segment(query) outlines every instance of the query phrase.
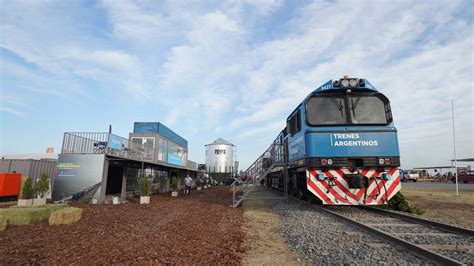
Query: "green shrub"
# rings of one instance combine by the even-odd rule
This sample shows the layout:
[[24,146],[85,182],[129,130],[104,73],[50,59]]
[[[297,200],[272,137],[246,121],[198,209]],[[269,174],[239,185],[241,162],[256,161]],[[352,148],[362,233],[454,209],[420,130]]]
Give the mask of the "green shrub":
[[178,187],[178,180],[176,176],[172,176],[171,181],[171,188],[174,190],[172,191],[176,191]]
[[145,178],[141,178],[140,183],[140,195],[143,196],[148,196],[150,193],[150,185],[148,177],[143,177]]
[[32,181],[30,177],[28,177],[25,182],[23,187],[22,196],[23,199],[32,199],[33,197],[34,189],[33,191]]
[[49,179],[48,174],[44,173],[42,173],[40,177],[36,182],[35,187],[34,185],[34,190],[36,193],[36,195],[42,197],[40,198],[44,198],[46,193],[49,191]]
[[204,182],[201,178],[197,178],[196,181],[196,186],[200,187],[203,186]]
[[417,214],[420,215],[424,213],[425,212],[421,209],[417,207],[413,207],[409,205],[409,204],[406,200],[401,192],[399,192],[393,196],[389,201],[388,204],[388,208],[393,210],[400,211]]

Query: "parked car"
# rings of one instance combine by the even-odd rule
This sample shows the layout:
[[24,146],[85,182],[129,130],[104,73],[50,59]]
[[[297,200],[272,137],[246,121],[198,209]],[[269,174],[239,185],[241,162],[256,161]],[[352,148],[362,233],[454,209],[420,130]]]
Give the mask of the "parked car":
[[[474,182],[474,171],[468,171],[464,172],[460,172],[458,175],[458,182],[468,183],[469,182]],[[452,182],[456,182],[454,175],[451,179]]]
[[419,175],[416,171],[412,170],[402,170],[401,173],[401,181],[404,182],[410,181],[417,182],[418,177],[419,179]]

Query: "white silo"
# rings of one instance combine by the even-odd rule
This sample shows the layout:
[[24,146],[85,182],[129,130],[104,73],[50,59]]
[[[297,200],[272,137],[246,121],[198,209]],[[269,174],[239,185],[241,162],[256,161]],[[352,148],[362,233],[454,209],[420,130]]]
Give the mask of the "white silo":
[[210,174],[214,178],[219,181],[221,181],[227,177],[232,175],[235,169],[234,168],[233,156],[234,152],[234,145],[231,143],[219,137],[218,139],[209,144],[205,145],[206,147],[206,172]]

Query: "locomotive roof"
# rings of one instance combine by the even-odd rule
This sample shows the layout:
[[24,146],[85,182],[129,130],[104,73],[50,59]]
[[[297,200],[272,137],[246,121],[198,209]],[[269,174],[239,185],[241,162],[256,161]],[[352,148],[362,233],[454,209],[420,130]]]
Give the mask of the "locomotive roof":
[[[325,93],[345,92],[349,90],[353,91],[354,92],[378,92],[378,91],[368,80],[364,79],[356,79],[361,83],[355,87],[346,87],[338,86],[334,87],[335,83],[340,82],[342,79],[335,81],[331,79],[311,92],[293,111],[287,118],[287,119],[290,117],[298,110],[302,103],[306,102],[309,98],[316,94]],[[346,77],[342,78],[345,79],[349,79]]]
[[351,91],[370,92],[377,92],[377,90],[368,80],[364,79],[359,79],[362,81],[359,86],[355,87],[344,87],[340,86],[336,87],[334,86],[335,82],[339,82],[338,81],[334,81],[331,79],[325,83],[314,90],[310,95],[310,96],[316,93],[336,92],[340,91],[344,91],[348,89],[353,90]]

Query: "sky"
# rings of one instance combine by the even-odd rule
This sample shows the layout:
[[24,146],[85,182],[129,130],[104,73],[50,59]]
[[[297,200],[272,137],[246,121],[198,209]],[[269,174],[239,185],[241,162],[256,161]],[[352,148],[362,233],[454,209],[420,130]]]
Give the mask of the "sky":
[[260,0],[220,1],[82,0],[59,1],[49,0],[0,0],[0,154],[45,152],[47,147],[55,147],[59,153],[64,132],[77,131],[107,131],[110,123],[115,134],[125,137],[133,130],[133,121],[160,121],[189,141],[189,159],[203,164],[205,160],[205,145],[220,137],[236,144],[236,155],[241,168],[246,168],[267,148],[285,126],[287,117],[310,92],[330,79],[338,79],[345,75],[367,79],[390,99],[395,124],[398,129],[402,167],[449,165],[453,154],[453,142],[451,100],[454,100],[457,157],[474,157],[474,60],[473,53],[474,29],[473,25],[474,1],[427,1],[320,1],[298,1]]

